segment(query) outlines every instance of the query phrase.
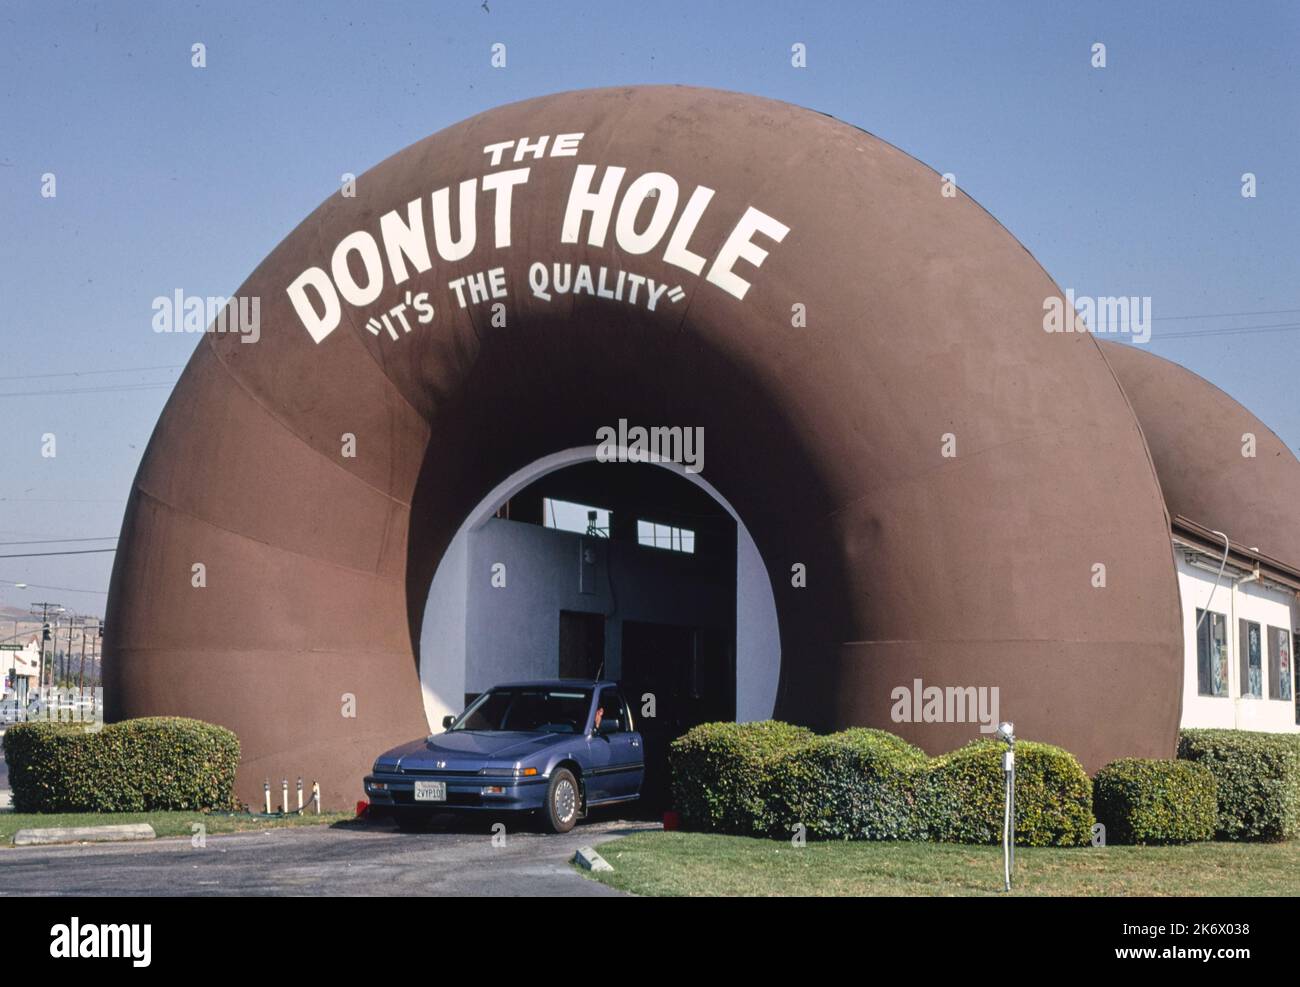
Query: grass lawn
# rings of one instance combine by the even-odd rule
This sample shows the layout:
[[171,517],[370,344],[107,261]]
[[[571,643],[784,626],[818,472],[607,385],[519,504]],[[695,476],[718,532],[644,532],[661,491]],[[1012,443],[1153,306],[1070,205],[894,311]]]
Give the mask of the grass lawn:
[[[1002,893],[1001,847],[922,843],[840,842],[809,843],[801,849],[784,842],[710,834],[648,831],[601,844],[597,849],[615,870],[593,876],[610,886],[641,895],[844,895],[848,896],[971,895]],[[1175,847],[1017,848],[1013,894],[1094,896],[1300,895],[1300,840],[1277,844],[1207,843]]]
[[204,824],[208,835],[294,826],[331,824],[352,819],[353,813],[292,816],[281,819],[261,819],[246,815],[223,815],[194,812],[74,813],[15,813],[11,811],[0,811],[0,849],[15,849],[11,840],[19,829],[149,823],[158,837],[194,835],[190,825],[196,822]]

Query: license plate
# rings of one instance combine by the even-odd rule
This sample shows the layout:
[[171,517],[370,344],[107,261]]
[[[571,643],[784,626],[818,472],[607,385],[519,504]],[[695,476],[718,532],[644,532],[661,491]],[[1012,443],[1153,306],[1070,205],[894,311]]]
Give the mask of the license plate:
[[414,801],[431,801],[446,802],[446,783],[437,781],[415,781],[414,786]]

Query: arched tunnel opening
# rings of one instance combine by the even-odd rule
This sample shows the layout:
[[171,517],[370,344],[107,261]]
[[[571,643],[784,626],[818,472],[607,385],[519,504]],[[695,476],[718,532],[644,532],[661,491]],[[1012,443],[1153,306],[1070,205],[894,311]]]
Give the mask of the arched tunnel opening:
[[768,574],[750,531],[710,484],[678,463],[600,462],[593,447],[549,456],[515,473],[485,497],[460,527],[440,561],[429,591],[420,637],[420,679],[425,712],[432,733],[489,688],[507,682],[565,679],[606,679],[620,684],[646,748],[643,806],[651,812],[668,804],[667,746],[693,726],[710,721],[767,719],[773,715],[780,671],[780,645],[776,609]]

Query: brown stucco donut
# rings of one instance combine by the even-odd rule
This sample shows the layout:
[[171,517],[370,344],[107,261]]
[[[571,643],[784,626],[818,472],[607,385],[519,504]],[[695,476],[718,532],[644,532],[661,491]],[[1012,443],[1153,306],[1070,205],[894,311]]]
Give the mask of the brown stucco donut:
[[1300,565],[1300,513],[1295,506],[1300,484],[1300,460],[1268,426],[1224,391],[1186,368],[1133,346],[1103,341],[1103,351],[1125,389],[1147,439],[1170,514],[1227,534],[1234,544],[1253,549],[1291,566]]
[[[361,797],[360,778],[380,750],[427,731],[415,658],[426,595],[438,560],[463,518],[498,481],[542,456],[592,442],[600,426],[630,423],[703,426],[707,440],[704,476],[738,511],[761,552],[774,588],[783,657],[776,716],[824,729],[859,724],[893,729],[934,754],[982,735],[973,723],[900,723],[891,715],[893,689],[926,686],[999,688],[1001,713],[1023,736],[1076,752],[1090,770],[1117,755],[1172,756],[1177,731],[1182,669],[1177,590],[1162,496],[1137,422],[1117,381],[1088,334],[1043,332],[1044,299],[1060,294],[1032,256],[976,203],[888,143],[824,115],[763,98],[682,87],[633,87],[553,95],[489,111],[416,143],[359,177],[354,198],[333,194],[262,262],[238,294],[261,298],[260,340],[210,332],[203,339],[162,414],[133,485],[111,584],[105,663],[110,719],[160,713],[188,715],[228,725],[244,743],[239,795],[258,805],[263,778],[321,780],[327,806]],[[431,241],[429,269],[399,283],[382,253],[382,284],[373,302],[365,291],[367,234],[383,252],[382,217],[416,201]],[[627,169],[617,191],[657,189],[620,225],[616,208],[600,246],[583,216],[576,242],[563,242],[567,205],[579,168],[594,165],[594,191],[611,165]],[[338,325],[317,342],[288,289],[312,267],[340,291]],[[461,259],[444,260],[432,225],[435,192],[446,188],[445,254],[462,250],[459,203],[462,183],[474,181],[476,246]],[[573,264],[574,287],[539,298],[529,282],[533,264]],[[377,318],[422,291],[436,310],[431,324]],[[544,155],[494,164],[484,148],[549,137]],[[482,179],[527,167],[528,179],[510,186],[509,246],[496,220],[505,178]],[[450,283],[481,272],[488,300],[463,307]],[[325,289],[302,288],[315,316],[326,312]],[[672,244],[691,202],[699,214],[686,239]],[[591,265],[592,293],[577,293],[578,265]],[[792,586],[792,566],[806,566],[806,586]],[[195,588],[194,563],[205,565],[206,587]],[[355,458],[342,455],[345,434],[355,436]]]

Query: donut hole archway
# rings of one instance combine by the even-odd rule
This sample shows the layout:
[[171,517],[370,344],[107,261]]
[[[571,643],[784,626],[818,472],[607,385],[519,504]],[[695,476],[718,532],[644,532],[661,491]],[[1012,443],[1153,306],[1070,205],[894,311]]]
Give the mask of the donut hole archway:
[[[474,342],[473,371],[444,391],[429,421],[430,433],[410,505],[406,569],[408,617],[425,721],[434,729],[487,682],[467,681],[465,635],[468,579],[487,580],[490,572],[466,572],[468,540],[508,497],[548,473],[594,458],[599,431],[619,424],[698,429],[703,436],[703,472],[692,476],[677,464],[659,464],[704,490],[736,520],[738,565],[734,713],[739,720],[782,716],[825,728],[844,721],[834,660],[836,645],[855,636],[848,557],[836,523],[827,523],[837,499],[832,490],[840,460],[826,457],[816,422],[798,421],[797,410],[758,373],[748,346],[738,351],[687,322],[669,329],[585,306],[563,318],[538,314],[496,333],[485,327]],[[813,588],[792,584],[791,566],[817,574]],[[554,641],[538,640],[538,650],[553,651]],[[796,668],[778,656],[796,655]]]
[[[602,624],[616,616],[621,624],[648,604],[664,626],[679,629],[694,620],[688,612],[675,614],[658,603],[605,594],[614,560],[602,553],[584,590],[579,566],[566,553],[579,539],[556,532],[543,536],[501,523],[500,510],[516,496],[544,479],[579,464],[597,461],[595,445],[555,453],[516,471],[484,497],[457,530],[436,569],[422,619],[419,652],[422,699],[430,730],[437,733],[446,715],[459,713],[465,699],[501,678],[552,677],[564,671],[557,663],[556,619],[560,610],[544,613],[560,582],[565,585],[559,596],[577,600],[568,580],[578,575],[577,593],[591,594],[584,602],[611,611],[590,613]],[[736,511],[706,479],[675,462],[661,462],[640,469],[657,469],[705,492],[735,523],[734,554],[724,550],[708,560],[709,577],[734,564],[734,586],[718,587],[706,603],[718,605],[718,613],[709,615],[710,623],[725,625],[730,631],[724,644],[729,705],[738,721],[768,719],[774,714],[780,670],[780,645],[776,607],[770,579],[752,535]],[[494,544],[505,543],[542,570],[547,585],[524,587],[524,600],[497,603],[498,590],[520,591],[512,560],[496,562],[484,555],[483,533],[495,524]],[[514,621],[504,635],[515,647],[496,654],[483,632],[508,614]],[[643,562],[636,589],[655,597],[670,593],[673,587],[653,585],[662,572],[646,572]],[[622,556],[624,567],[638,568],[638,558],[653,562],[662,549]],[[621,678],[626,670],[616,655],[604,669],[606,677]],[[537,559],[539,545],[550,550],[550,558]],[[612,643],[615,653],[623,632],[619,627]],[[530,654],[519,656],[520,644]],[[607,630],[597,631],[603,643]],[[564,562],[553,564],[557,552]],[[627,469],[618,464],[605,469]],[[701,676],[697,668],[687,675]]]

